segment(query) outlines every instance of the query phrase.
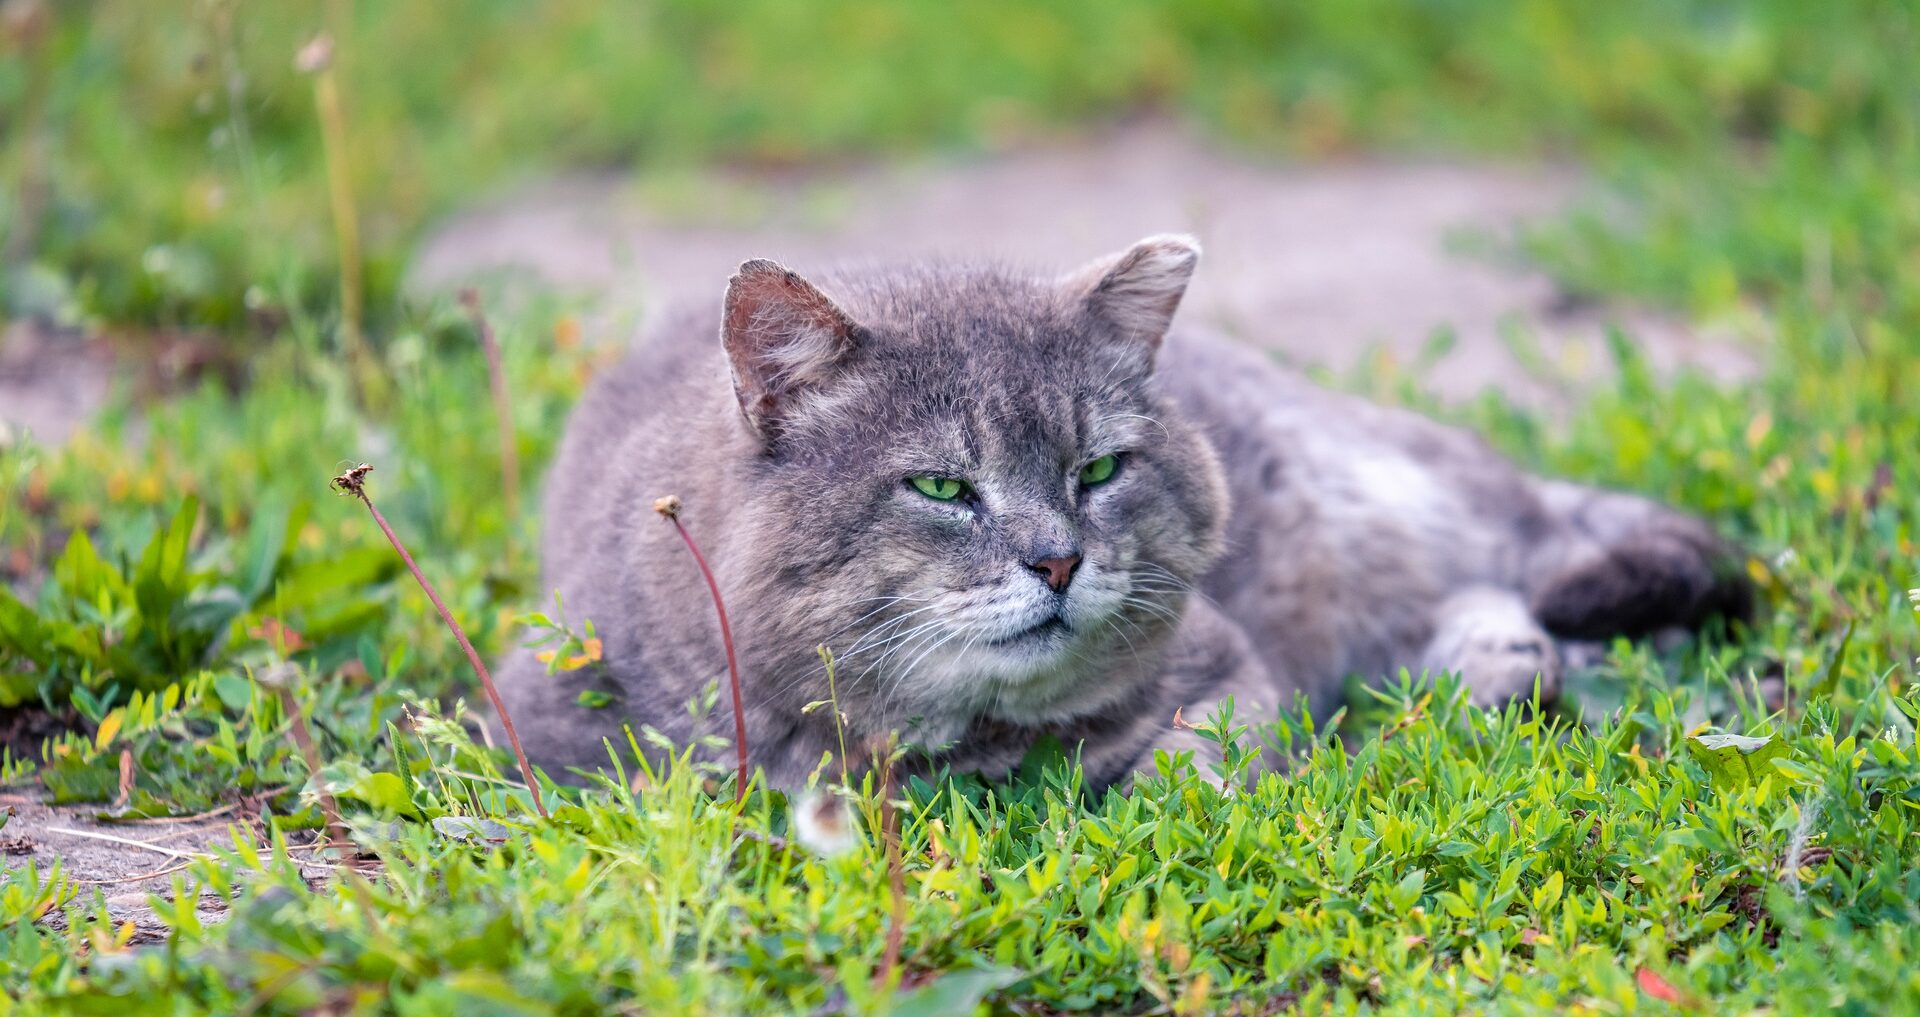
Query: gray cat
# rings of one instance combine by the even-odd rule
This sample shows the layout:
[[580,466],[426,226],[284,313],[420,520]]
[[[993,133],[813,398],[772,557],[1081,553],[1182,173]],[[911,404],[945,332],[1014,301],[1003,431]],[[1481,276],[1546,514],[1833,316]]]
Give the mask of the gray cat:
[[[525,650],[502,667],[505,696],[535,761],[549,768],[601,766],[621,722],[651,724],[679,743],[733,732],[728,705],[696,720],[684,704],[726,673],[715,615],[693,561],[652,503],[674,493],[720,579],[739,645],[751,756],[774,786],[797,786],[838,743],[831,710],[802,711],[829,691],[817,645],[833,649],[848,745],[894,730],[959,771],[1005,773],[1043,733],[1080,747],[1088,782],[1100,787],[1150,765],[1154,748],[1208,750],[1172,716],[1203,717],[1229,693],[1243,718],[1308,700],[1322,714],[1337,703],[1344,676],[1457,670],[1483,703],[1557,691],[1561,639],[1594,639],[1744,613],[1748,592],[1725,547],[1702,523],[1640,498],[1526,476],[1467,433],[1313,386],[1255,352],[1200,333],[1167,333],[1200,253],[1191,238],[1161,235],[1060,278],[986,265],[916,265],[824,275],[818,288],[772,261],[747,261],[729,282],[723,304],[671,314],[581,401],[546,484],[545,588],[561,590],[571,619],[592,619],[604,641],[604,664],[552,676]],[[613,696],[606,709],[576,704],[585,688]]]

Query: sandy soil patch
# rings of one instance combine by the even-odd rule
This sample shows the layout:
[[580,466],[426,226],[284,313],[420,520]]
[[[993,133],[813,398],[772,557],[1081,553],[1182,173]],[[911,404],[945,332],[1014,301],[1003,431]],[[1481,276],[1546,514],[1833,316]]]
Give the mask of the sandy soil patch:
[[[104,822],[100,817],[106,806],[52,806],[36,792],[0,792],[0,814],[12,813],[0,833],[0,865],[10,869],[32,864],[44,875],[58,865],[62,876],[74,882],[75,903],[89,904],[98,896],[116,923],[134,921],[136,942],[151,942],[164,938],[166,928],[150,910],[150,894],[173,900],[176,890],[197,897],[196,908],[203,921],[223,920],[227,908],[218,896],[200,893],[192,863],[210,856],[215,848],[255,855],[235,841],[237,830],[252,833],[251,844],[264,843],[258,803],[244,800],[201,816]],[[318,861],[304,868],[316,883],[330,873],[334,866]],[[308,860],[314,852],[294,847],[295,858]],[[63,921],[57,909],[48,921]],[[290,845],[302,842],[302,836],[289,837]]]
[[1752,374],[1758,358],[1743,344],[1648,310],[1571,301],[1548,277],[1501,256],[1522,224],[1553,215],[1581,192],[1580,175],[1566,167],[1375,160],[1292,166],[1229,153],[1162,124],[1119,130],[1093,141],[989,156],[787,171],[706,170],[634,179],[569,179],[540,185],[442,222],[422,243],[408,280],[415,294],[442,293],[465,282],[502,276],[600,298],[616,317],[667,296],[718,297],[734,266],[747,257],[771,257],[799,270],[839,261],[941,253],[1012,258],[1040,265],[1071,265],[1154,232],[1187,231],[1200,237],[1207,254],[1183,315],[1270,349],[1294,363],[1350,370],[1373,348],[1409,364],[1442,328],[1455,332],[1455,346],[1424,379],[1434,394],[1457,399],[1494,387],[1525,405],[1549,409],[1566,395],[1513,354],[1507,330],[1530,334],[1558,372],[1579,380],[1606,376],[1605,329],[1616,324],[1638,343],[1658,371],[1694,365],[1726,381]]

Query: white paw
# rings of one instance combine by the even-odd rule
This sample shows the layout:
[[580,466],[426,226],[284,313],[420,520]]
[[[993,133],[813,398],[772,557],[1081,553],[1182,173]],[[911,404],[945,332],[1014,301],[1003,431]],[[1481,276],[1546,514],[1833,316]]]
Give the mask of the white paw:
[[1514,700],[1527,700],[1533,696],[1537,682],[1542,703],[1551,701],[1559,695],[1563,665],[1555,642],[1545,633],[1532,625],[1524,628],[1463,626],[1448,639],[1436,639],[1424,664],[1429,672],[1457,672],[1470,689],[1473,703],[1496,708]]

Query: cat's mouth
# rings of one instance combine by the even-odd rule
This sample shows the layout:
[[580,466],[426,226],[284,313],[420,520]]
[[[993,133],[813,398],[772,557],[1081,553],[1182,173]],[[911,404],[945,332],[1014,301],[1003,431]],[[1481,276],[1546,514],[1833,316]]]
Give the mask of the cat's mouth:
[[997,647],[1010,647],[1024,645],[1034,645],[1071,634],[1071,627],[1061,615],[1053,614],[1026,629],[1006,637],[991,641],[990,645]]

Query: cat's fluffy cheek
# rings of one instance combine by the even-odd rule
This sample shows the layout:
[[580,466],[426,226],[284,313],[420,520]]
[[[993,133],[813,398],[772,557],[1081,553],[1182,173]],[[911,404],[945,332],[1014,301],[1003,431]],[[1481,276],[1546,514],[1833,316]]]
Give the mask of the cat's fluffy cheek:
[[1130,585],[1124,575],[1110,568],[1102,561],[1090,557],[1080,567],[1062,605],[1061,614],[1072,629],[1084,636],[1113,621],[1119,613],[1130,590]]

